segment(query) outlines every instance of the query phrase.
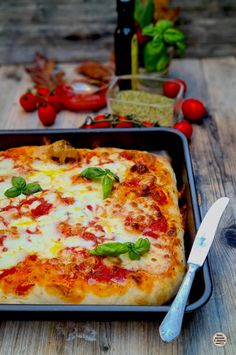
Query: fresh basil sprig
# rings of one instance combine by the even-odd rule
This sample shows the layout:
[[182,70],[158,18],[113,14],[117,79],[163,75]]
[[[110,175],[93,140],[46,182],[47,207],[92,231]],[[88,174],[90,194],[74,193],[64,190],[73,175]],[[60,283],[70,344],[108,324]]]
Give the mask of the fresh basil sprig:
[[42,189],[40,185],[41,184],[35,183],[30,183],[25,186],[25,187],[22,191],[23,194],[26,195],[30,195],[40,191],[42,191]]
[[146,238],[139,238],[135,243],[129,242],[123,242],[125,243],[117,242],[110,242],[98,245],[95,249],[89,251],[91,255],[108,256],[118,256],[122,254],[128,253],[129,258],[132,260],[139,260],[141,256],[148,252],[150,249],[150,241]]
[[170,58],[169,48],[172,48],[175,52],[177,51],[180,56],[184,56],[186,48],[185,39],[184,33],[173,27],[174,25],[172,21],[163,19],[156,22],[156,24],[150,24],[142,29],[142,34],[151,37],[150,41],[145,44],[144,51],[144,65],[147,72],[163,71],[166,68],[170,61],[171,57]]
[[87,168],[80,173],[81,176],[92,179],[96,179],[101,177],[104,176],[104,170],[98,167],[91,167]]
[[22,192],[25,195],[29,195],[37,192],[42,191],[40,184],[36,183],[32,183],[26,184],[26,182],[24,178],[19,176],[20,177],[12,177],[11,181],[12,185],[12,187],[6,190],[4,193],[5,196],[10,198],[19,196]]
[[94,179],[102,178],[102,184],[103,198],[105,199],[110,196],[113,187],[114,181],[119,182],[119,177],[114,173],[111,170],[107,169],[104,170],[98,167],[90,167],[83,170],[80,174],[80,175],[87,178]]

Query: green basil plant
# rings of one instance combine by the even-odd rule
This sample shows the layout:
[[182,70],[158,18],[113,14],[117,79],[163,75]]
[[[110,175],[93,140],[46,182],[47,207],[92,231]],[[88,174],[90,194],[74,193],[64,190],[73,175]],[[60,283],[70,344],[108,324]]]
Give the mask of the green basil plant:
[[169,20],[160,20],[155,24],[150,24],[142,29],[142,34],[150,37],[152,40],[148,41],[144,48],[144,67],[147,72],[160,72],[166,69],[169,64],[171,59],[170,54],[170,48],[178,52],[179,56],[184,56],[186,47],[184,34],[180,30],[173,28],[173,22]]

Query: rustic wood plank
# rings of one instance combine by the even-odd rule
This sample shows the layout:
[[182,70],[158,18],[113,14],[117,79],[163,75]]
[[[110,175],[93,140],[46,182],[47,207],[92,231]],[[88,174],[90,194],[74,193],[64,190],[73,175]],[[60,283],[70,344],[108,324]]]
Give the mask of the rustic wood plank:
[[[233,198],[215,239],[209,258],[213,278],[214,290],[212,298],[206,307],[196,313],[194,323],[196,327],[200,326],[202,328],[196,331],[206,335],[200,339],[193,336],[188,342],[188,347],[195,349],[195,353],[204,353],[204,348],[215,354],[220,354],[221,350],[214,347],[208,338],[218,331],[224,332],[230,339],[225,350],[227,354],[235,354],[236,348],[235,335],[236,327],[232,306],[235,311],[234,301],[235,285],[231,284],[236,276],[233,266],[236,262],[235,253],[226,243],[224,239],[224,228],[229,226],[229,218],[235,220],[235,180],[235,171],[234,145],[236,137],[235,120],[235,114],[233,94],[236,80],[236,63],[234,58],[221,60],[184,61],[184,76],[192,89],[194,84],[194,96],[204,100],[208,106],[211,117],[205,120],[203,124],[194,126],[194,134],[191,147],[194,171],[198,193],[201,197],[201,211],[203,216],[215,199],[225,195]],[[180,73],[180,67],[177,62],[176,72]],[[222,82],[228,83],[223,87]],[[193,325],[191,322],[190,331]]]
[[[26,63],[32,61],[35,51],[40,51],[49,56],[54,56],[60,61],[69,62],[80,61],[86,58],[107,61],[113,48],[113,35],[116,24],[116,1],[104,0],[97,1],[93,0],[86,1],[82,0],[72,1],[23,0],[17,1],[0,1],[0,63]],[[236,4],[234,0],[197,1],[185,0],[172,0],[171,6],[179,6],[181,11],[179,25],[186,35],[188,47],[186,53],[187,57],[195,57],[236,55]]]
[[[159,319],[155,322],[97,322],[63,321],[46,322],[1,321],[0,326],[0,355],[22,355],[26,353],[40,355],[63,354],[106,354],[110,355],[127,354],[153,355],[160,354],[172,355],[193,354],[220,354],[234,355],[236,351],[235,292],[235,284],[236,274],[234,266],[236,262],[234,250],[227,245],[223,236],[223,228],[227,226],[229,220],[236,220],[235,186],[236,167],[235,152],[236,130],[235,121],[236,117],[235,100],[236,74],[236,63],[234,58],[226,58],[221,60],[211,59],[200,60],[189,59],[174,61],[170,69],[170,76],[185,78],[189,87],[188,94],[204,100],[212,116],[199,125],[194,125],[194,135],[190,146],[197,189],[201,197],[201,212],[203,216],[207,209],[215,199],[225,194],[233,197],[233,202],[223,220],[210,253],[210,262],[214,286],[213,296],[207,305],[193,314],[190,318],[185,319],[182,333],[177,342],[168,345],[161,342],[158,333]],[[2,94],[0,98],[1,118],[0,122],[1,128],[32,127],[39,127],[36,117],[21,112],[17,103],[18,95],[30,84],[21,66],[5,66],[0,68],[0,87]],[[218,331],[223,331],[229,339],[225,348],[216,348],[212,342],[212,335]],[[56,126],[73,126],[74,122],[72,116],[67,116],[62,115]],[[71,76],[73,72],[73,65],[65,65]],[[222,82],[227,84],[222,88]]]

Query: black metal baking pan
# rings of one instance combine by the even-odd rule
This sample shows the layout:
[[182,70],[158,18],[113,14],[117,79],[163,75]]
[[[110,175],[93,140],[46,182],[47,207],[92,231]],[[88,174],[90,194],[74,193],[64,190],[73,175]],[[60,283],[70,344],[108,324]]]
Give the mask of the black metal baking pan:
[[[135,129],[109,129],[87,130],[83,129],[49,130],[22,130],[0,131],[0,151],[13,147],[25,145],[40,145],[62,139],[69,141],[74,146],[84,148],[91,148],[99,146],[144,150],[156,153],[164,152],[169,156],[177,178],[177,183],[179,191],[185,185],[185,195],[184,199],[187,204],[187,215],[185,237],[186,258],[187,258],[200,223],[200,216],[192,168],[191,160],[187,141],[183,134],[175,130],[166,128],[149,128],[142,129],[139,128]],[[1,316],[5,318],[56,318],[60,317],[65,318],[90,319],[116,319],[120,318],[131,319],[143,319],[157,317],[159,313],[164,313],[168,311],[171,303],[160,306],[98,305],[83,305],[61,304],[57,305],[25,304],[0,304],[0,308]],[[187,313],[197,310],[209,300],[212,292],[212,283],[208,263],[206,260],[203,267],[197,273],[191,290],[188,304],[186,308]]]

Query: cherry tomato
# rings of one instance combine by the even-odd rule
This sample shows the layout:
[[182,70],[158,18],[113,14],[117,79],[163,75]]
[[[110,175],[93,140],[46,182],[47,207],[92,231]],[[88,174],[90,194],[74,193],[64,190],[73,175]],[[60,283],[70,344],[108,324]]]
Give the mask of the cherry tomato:
[[176,124],[172,127],[180,131],[189,139],[191,138],[193,131],[192,126],[189,122],[185,121],[181,121],[176,123],[174,123]]
[[54,91],[53,91],[49,94],[48,98],[48,102],[53,106],[57,113],[58,112],[62,109],[62,106],[59,95]]
[[184,95],[187,91],[187,84],[184,80],[179,78],[175,78],[174,80],[180,82],[183,86]]
[[111,127],[111,123],[109,122],[97,122],[93,124],[92,123],[91,128],[109,128]]
[[182,111],[185,118],[189,120],[194,121],[202,119],[206,114],[206,109],[203,103],[200,101],[196,99],[192,98],[185,99],[182,105]]
[[54,107],[47,103],[45,103],[39,107],[38,110],[38,116],[43,125],[48,126],[53,125],[55,121],[56,117],[56,112],[54,108]]
[[48,97],[50,93],[50,90],[48,88],[40,87],[41,88],[37,88],[37,96],[36,94],[37,100],[37,104],[38,108],[41,104],[48,102]]
[[44,97],[48,97],[50,93],[50,90],[47,88],[43,87],[39,87],[38,89],[37,87],[37,94],[40,96]]
[[133,127],[133,123],[132,122],[128,122],[122,121],[124,122],[119,122],[114,126],[117,128],[131,128]]
[[167,97],[171,98],[175,98],[179,92],[180,88],[180,84],[179,83],[174,81],[169,80],[165,82],[164,81],[163,88],[163,94]]
[[37,104],[37,97],[30,92],[22,95],[19,100],[21,107],[27,112],[32,112],[36,110]]
[[174,80],[169,80],[165,82],[164,81],[163,88],[163,94],[168,97],[171,98],[175,98],[178,94],[180,90],[180,84],[184,85],[183,86],[183,93],[185,94],[187,90],[187,85],[185,81],[181,79],[172,79]]
[[104,121],[102,120],[107,120],[107,117],[105,115],[101,114],[102,115],[98,115],[93,119],[96,121],[102,121],[100,120]]
[[121,121],[129,121],[129,118],[128,118],[124,116],[118,116],[118,120]]
[[145,127],[152,127],[155,125],[151,122],[145,121],[143,123],[142,121],[142,126]]

